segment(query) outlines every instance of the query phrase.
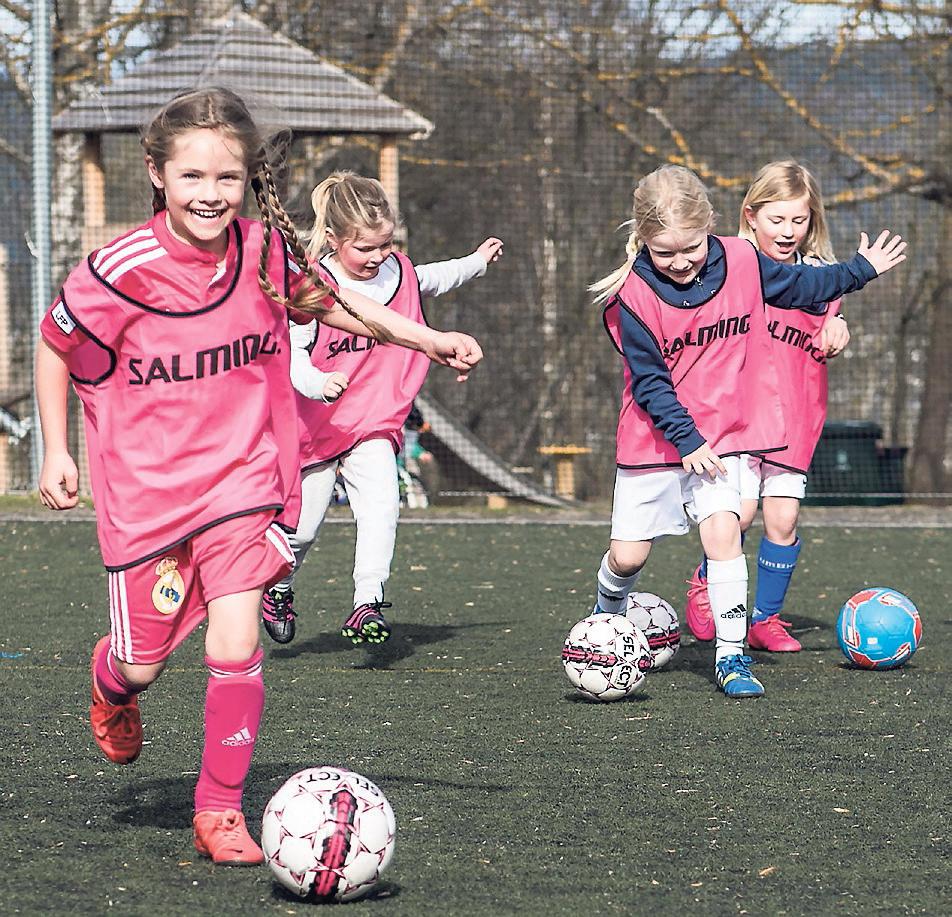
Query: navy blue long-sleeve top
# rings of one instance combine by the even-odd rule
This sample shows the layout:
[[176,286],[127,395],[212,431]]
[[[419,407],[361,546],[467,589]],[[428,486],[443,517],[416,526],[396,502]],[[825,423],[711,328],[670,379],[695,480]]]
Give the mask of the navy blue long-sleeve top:
[[[665,438],[676,447],[682,458],[699,448],[705,441],[687,410],[678,400],[669,372],[657,343],[644,326],[622,306],[620,313],[622,349],[631,373],[633,399],[649,416]],[[860,289],[878,275],[869,261],[858,253],[849,261],[819,266],[803,264],[790,265],[778,262],[759,252],[758,257],[764,302],[782,309],[799,309],[821,315],[831,300]],[[728,271],[724,247],[716,237],[708,236],[708,256],[698,276],[689,284],[678,284],[655,269],[647,249],[640,250],[632,268],[663,301],[676,308],[697,308],[712,299],[723,286]]]

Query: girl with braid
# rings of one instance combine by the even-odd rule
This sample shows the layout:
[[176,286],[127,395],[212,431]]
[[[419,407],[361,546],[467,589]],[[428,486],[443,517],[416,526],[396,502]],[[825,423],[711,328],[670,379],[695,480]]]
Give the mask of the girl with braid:
[[[465,376],[482,355],[474,339],[405,321],[359,295],[340,296],[311,266],[275,191],[264,142],[241,98],[226,89],[205,88],[179,94],[159,112],[142,137],[155,202],[153,219],[95,251],[72,271],[41,324],[35,383],[46,450],[39,484],[42,503],[53,510],[77,505],[77,468],[67,448],[67,390],[70,379],[83,404],[97,531],[109,584],[110,632],[93,649],[90,721],[95,739],[106,757],[118,764],[132,764],[143,747],[138,695],[157,679],[175,648],[206,618],[205,659],[209,672],[205,702],[205,742],[195,794],[194,845],[217,864],[250,865],[263,862],[261,850],[248,833],[242,811],[242,794],[261,720],[264,698],[258,624],[263,590],[286,575],[295,561],[285,533],[296,526],[300,505],[296,404],[290,381],[289,315],[296,321],[318,320],[344,330],[411,347]],[[238,217],[249,181],[262,216],[261,223]]]

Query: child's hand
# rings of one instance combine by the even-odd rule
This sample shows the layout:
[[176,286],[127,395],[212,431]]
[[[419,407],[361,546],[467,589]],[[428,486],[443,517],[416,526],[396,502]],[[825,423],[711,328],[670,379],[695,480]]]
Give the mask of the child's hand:
[[495,237],[489,237],[476,249],[476,253],[482,256],[488,265],[498,260],[502,256],[504,244],[503,241]]
[[716,477],[717,472],[726,475],[727,470],[719,456],[710,449],[706,442],[697,449],[682,458],[682,465],[685,471],[701,474],[707,473],[712,480]]
[[327,403],[333,403],[340,397],[347,388],[349,384],[349,380],[346,374],[336,371],[329,374],[322,391],[323,400]]
[[857,251],[870,262],[879,276],[907,259],[905,253],[907,244],[899,235],[891,236],[889,230],[883,230],[874,243],[870,244],[866,233],[861,233],[860,244]]
[[50,509],[63,510],[75,507],[78,502],[78,470],[71,456],[67,453],[47,453],[44,459],[39,481],[39,493],[42,504]]
[[819,348],[828,358],[832,358],[844,351],[850,340],[850,333],[846,321],[834,315],[825,324],[821,330],[819,341]]
[[423,350],[429,358],[438,364],[448,366],[458,371],[457,381],[464,382],[470,371],[483,357],[482,351],[475,339],[468,335],[458,332],[435,332]]

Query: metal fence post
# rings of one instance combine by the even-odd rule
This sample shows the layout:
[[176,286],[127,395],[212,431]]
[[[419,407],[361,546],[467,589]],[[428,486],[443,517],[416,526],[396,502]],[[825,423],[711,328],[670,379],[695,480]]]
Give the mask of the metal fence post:
[[[50,0],[34,0],[32,20],[32,67],[31,80],[33,100],[32,139],[32,249],[33,259],[32,282],[32,330],[34,355],[38,343],[39,325],[51,300],[51,218],[50,203],[52,172],[52,100],[51,11]],[[38,406],[34,397],[31,454],[31,485],[37,490],[43,455]]]

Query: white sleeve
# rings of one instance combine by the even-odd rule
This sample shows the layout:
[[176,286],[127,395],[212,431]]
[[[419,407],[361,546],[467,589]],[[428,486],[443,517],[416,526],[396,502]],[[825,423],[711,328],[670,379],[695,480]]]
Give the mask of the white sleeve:
[[290,365],[290,374],[292,385],[298,392],[310,399],[323,399],[323,389],[329,374],[321,371],[313,366],[308,348],[315,339],[317,331],[317,322],[313,321],[305,325],[290,323],[291,358]]
[[462,258],[414,266],[418,278],[421,295],[438,296],[455,288],[470,280],[485,274],[488,266],[484,258],[477,251]]

